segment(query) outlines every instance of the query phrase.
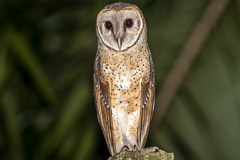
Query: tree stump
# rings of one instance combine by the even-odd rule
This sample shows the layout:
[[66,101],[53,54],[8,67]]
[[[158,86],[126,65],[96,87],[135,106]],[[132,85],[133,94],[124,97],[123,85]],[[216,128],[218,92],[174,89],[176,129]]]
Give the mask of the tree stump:
[[124,151],[114,155],[114,156],[109,158],[108,160],[174,160],[174,154],[172,153],[168,153],[164,151],[160,150],[158,152],[146,153],[148,152],[143,152],[135,151],[137,152],[129,151]]

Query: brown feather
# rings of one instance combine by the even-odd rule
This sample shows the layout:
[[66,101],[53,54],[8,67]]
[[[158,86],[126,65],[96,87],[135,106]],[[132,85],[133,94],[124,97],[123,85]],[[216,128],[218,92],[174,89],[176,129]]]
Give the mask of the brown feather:
[[98,120],[103,131],[105,139],[107,143],[108,148],[112,156],[115,152],[115,145],[114,145],[112,133],[113,133],[112,120],[112,116],[109,93],[109,85],[108,83],[104,84],[101,82],[100,67],[99,63],[99,59],[100,58],[96,57],[94,73],[94,92],[96,107],[98,118]]
[[144,148],[144,147],[146,143],[148,133],[150,126],[150,122],[152,118],[152,114],[154,109],[155,93],[155,79],[154,68],[151,57],[150,58],[150,76],[147,82],[146,81],[144,78],[141,84],[141,104],[140,119],[139,123],[138,140],[138,144],[140,148]]

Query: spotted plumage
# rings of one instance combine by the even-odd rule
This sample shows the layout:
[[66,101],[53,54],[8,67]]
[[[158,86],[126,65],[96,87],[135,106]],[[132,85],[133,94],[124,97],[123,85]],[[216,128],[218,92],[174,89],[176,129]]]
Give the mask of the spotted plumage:
[[109,150],[112,155],[121,151],[122,147],[126,146],[131,150],[143,148],[145,145],[154,107],[154,92],[155,84],[153,63],[146,36],[147,32],[145,20],[141,12],[137,6],[131,4],[118,2],[107,6],[98,13],[96,25],[98,40],[98,50],[96,56],[94,71],[94,92],[98,117],[99,122],[103,131]]

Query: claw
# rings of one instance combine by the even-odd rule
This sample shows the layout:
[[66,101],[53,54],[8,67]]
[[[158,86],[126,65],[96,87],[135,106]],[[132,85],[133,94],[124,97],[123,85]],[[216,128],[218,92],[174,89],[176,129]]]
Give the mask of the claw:
[[147,148],[142,148],[138,150],[144,152],[149,153],[154,153],[159,151],[159,148],[157,147],[151,147]]
[[154,147],[152,148],[156,151],[154,152],[159,152],[159,148],[158,147]]
[[135,146],[134,144],[133,149],[134,152],[138,150],[138,149],[136,145]]
[[122,147],[121,152],[124,152],[129,151],[129,147],[126,145]]

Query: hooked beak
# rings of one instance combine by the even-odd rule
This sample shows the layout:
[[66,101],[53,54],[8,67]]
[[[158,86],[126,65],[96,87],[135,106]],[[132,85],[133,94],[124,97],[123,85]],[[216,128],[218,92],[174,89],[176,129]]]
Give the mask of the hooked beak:
[[117,28],[113,30],[113,33],[118,46],[119,51],[121,51],[122,45],[124,34],[124,30],[121,26],[117,24],[116,27]]
[[119,49],[120,50],[121,50],[122,42],[122,37],[118,37],[117,40],[118,45]]

